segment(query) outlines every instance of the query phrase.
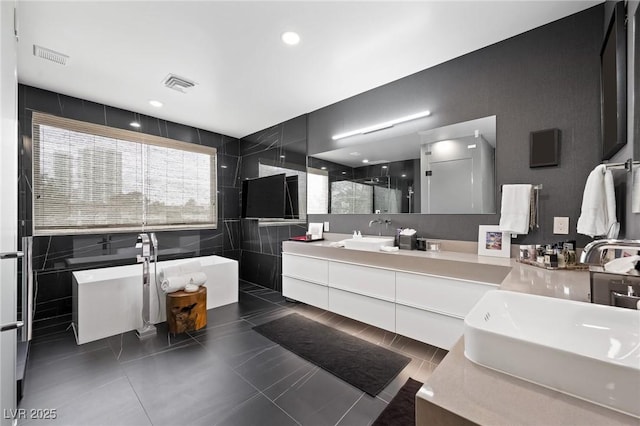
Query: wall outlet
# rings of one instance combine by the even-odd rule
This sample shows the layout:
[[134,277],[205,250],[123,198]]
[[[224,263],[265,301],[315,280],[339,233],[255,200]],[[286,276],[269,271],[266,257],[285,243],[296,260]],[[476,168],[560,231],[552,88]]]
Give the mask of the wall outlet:
[[553,232],[555,234],[569,234],[569,218],[567,217],[554,217]]
[[325,221],[323,226],[324,232],[329,232],[329,221]]

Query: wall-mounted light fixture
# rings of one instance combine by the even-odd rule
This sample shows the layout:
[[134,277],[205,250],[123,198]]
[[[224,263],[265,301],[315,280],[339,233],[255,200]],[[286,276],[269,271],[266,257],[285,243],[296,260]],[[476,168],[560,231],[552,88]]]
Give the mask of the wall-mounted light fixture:
[[392,127],[397,124],[403,123],[409,121],[425,117],[431,115],[430,110],[427,110],[403,117],[380,123],[374,125],[351,131],[339,134],[332,136],[332,140],[337,140],[349,137],[360,134],[365,134],[381,130]]

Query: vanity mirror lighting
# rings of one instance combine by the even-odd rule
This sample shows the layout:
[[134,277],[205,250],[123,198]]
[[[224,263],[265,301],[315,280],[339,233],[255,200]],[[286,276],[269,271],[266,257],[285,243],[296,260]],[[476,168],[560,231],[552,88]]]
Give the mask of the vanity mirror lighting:
[[[397,123],[426,116],[429,111],[423,111],[420,117],[416,114],[377,125],[333,136],[334,140],[344,138],[344,146],[335,150],[318,153],[308,157],[308,213],[315,214],[429,213],[436,214],[491,214],[496,212],[495,163],[496,135],[496,116],[490,116],[440,127],[419,129],[413,126],[404,133],[398,129],[392,136],[385,136],[385,129]],[[345,138],[357,135],[353,142]]]

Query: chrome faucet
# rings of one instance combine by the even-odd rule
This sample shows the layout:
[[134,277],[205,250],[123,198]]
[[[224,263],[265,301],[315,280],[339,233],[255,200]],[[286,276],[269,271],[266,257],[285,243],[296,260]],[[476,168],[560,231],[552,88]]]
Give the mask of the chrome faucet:
[[618,249],[625,250],[635,250],[640,251],[640,240],[626,240],[605,239],[594,241],[586,245],[580,257],[580,262],[585,264],[602,266],[603,262],[608,250],[612,249],[614,250]]
[[139,339],[145,339],[156,335],[156,327],[150,322],[150,281],[149,264],[152,256],[151,253],[151,244],[154,243],[154,247],[157,246],[157,241],[151,241],[156,239],[154,234],[150,240],[148,233],[138,234],[138,238],[135,247],[143,250],[142,253],[137,255],[137,262],[143,264],[142,279],[143,286],[142,315],[142,326],[135,331]]
[[371,227],[373,223],[377,224],[381,224],[383,223],[381,219],[374,219],[369,222],[369,227]]

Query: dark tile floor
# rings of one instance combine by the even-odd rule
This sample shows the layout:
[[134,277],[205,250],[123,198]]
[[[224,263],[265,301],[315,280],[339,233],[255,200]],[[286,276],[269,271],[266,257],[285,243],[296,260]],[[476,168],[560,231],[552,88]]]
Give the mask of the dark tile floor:
[[[258,425],[368,425],[374,420],[409,377],[424,382],[447,352],[308,305],[287,302],[279,293],[247,283],[240,283],[239,303],[209,310],[207,327],[195,332],[174,336],[168,332],[165,323],[159,324],[157,337],[140,342],[132,332],[77,346],[71,331],[41,337],[33,340],[25,382],[25,395],[19,406],[29,415],[31,409],[55,409],[56,420],[22,419],[19,424],[38,425],[48,423],[64,425]],[[297,312],[341,330],[412,357],[411,362],[375,399],[254,332],[251,327],[291,313]]]

